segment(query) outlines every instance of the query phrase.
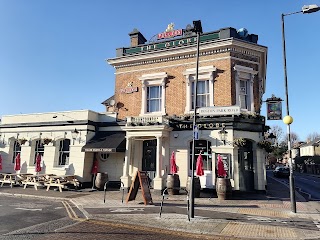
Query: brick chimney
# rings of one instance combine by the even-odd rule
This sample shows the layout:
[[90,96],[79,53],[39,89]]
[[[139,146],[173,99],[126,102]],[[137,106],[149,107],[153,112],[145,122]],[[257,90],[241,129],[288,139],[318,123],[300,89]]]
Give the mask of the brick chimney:
[[146,43],[147,41],[143,35],[142,35],[135,27],[131,33],[129,33],[129,34],[131,42],[130,46],[133,47]]

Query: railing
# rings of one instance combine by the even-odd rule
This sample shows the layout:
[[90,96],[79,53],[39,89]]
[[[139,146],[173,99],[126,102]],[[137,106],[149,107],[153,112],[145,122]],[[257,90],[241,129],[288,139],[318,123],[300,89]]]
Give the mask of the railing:
[[136,126],[153,125],[167,125],[168,123],[168,119],[163,116],[140,116],[138,117],[127,117],[127,126]]

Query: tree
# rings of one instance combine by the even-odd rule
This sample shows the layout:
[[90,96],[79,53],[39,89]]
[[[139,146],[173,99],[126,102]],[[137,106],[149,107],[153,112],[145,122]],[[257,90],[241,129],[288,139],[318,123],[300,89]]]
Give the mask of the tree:
[[[290,134],[290,138],[291,146],[293,146],[299,142],[299,137],[295,132],[291,132]],[[286,139],[288,139],[288,134],[286,134]]]
[[269,131],[271,133],[272,133],[276,136],[275,143],[276,146],[279,146],[281,142],[283,142],[284,135],[284,131],[283,130],[280,126],[276,125],[274,125],[274,127],[273,125]]
[[309,142],[314,140],[318,138],[320,138],[320,134],[316,132],[312,132],[314,133],[310,133],[307,137],[306,141]]

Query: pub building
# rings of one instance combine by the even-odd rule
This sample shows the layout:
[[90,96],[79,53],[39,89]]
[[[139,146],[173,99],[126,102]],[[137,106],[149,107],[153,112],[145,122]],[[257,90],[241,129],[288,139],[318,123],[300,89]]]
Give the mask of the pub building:
[[[193,97],[196,74],[197,46],[197,37],[195,33],[184,29],[174,30],[171,23],[165,33],[158,33],[158,40],[148,43],[143,35],[136,29],[129,33],[131,46],[116,49],[116,56],[106,61],[115,68],[115,93],[111,100],[105,102],[107,108],[116,111],[118,119],[126,120],[126,125],[123,129],[126,133],[126,150],[122,176],[120,178],[125,187],[130,187],[131,181],[137,170],[147,171],[152,181],[152,185],[154,189],[160,190],[165,188],[167,176],[170,172],[170,153],[175,152],[181,186],[186,186],[187,180],[191,173],[194,104]],[[200,176],[201,188],[215,188],[217,155],[221,154],[226,169],[234,190],[246,191],[257,190],[265,190],[266,177],[265,168],[265,151],[258,147],[257,143],[263,140],[265,125],[265,118],[260,115],[262,99],[265,91],[267,55],[267,47],[257,44],[258,36],[254,34],[248,34],[247,29],[224,28],[216,31],[203,33],[200,37],[197,93],[198,97],[196,122],[198,129],[199,139],[195,141],[195,160],[202,151],[204,163],[204,175]]]
[[[196,125],[199,140],[195,140],[195,160],[201,152],[204,164],[204,175],[200,177],[201,188],[215,189],[217,155],[221,155],[233,188],[240,191],[265,190],[266,181],[265,152],[258,143],[264,139],[265,119],[260,113],[266,81],[267,47],[258,45],[258,35],[248,33],[246,29],[223,28],[216,31],[201,33],[199,43],[199,66],[196,70],[197,50],[197,36],[189,29],[173,29],[173,24],[169,24],[167,30],[156,35],[157,39],[150,42],[136,29],[129,33],[130,46],[116,49],[115,57],[108,59],[107,63],[115,69],[115,93],[102,103],[106,108],[106,113],[98,113],[88,110],[64,112],[3,116],[0,126],[0,152],[2,156],[4,171],[11,171],[15,157],[19,152],[25,165],[21,171],[32,172],[34,167],[36,154],[41,153],[45,167],[42,171],[53,173],[76,174],[80,182],[87,183],[92,181],[91,168],[94,159],[99,160],[99,172],[107,172],[110,182],[122,182],[122,186],[129,188],[137,171],[147,171],[151,182],[151,187],[157,190],[165,189],[167,177],[170,172],[170,155],[175,153],[181,187],[185,187],[190,176],[193,146],[194,86],[198,69]],[[52,143],[43,145],[43,138],[52,138]],[[28,140],[26,144],[19,141],[22,137]]]

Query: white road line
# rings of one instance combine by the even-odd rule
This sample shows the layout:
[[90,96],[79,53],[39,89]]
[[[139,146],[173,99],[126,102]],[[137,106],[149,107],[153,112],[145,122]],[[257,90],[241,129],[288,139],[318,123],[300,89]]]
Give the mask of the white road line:
[[118,208],[116,209],[109,209],[110,212],[129,212],[140,211],[144,211],[144,208]]
[[34,211],[42,211],[42,209],[35,209],[21,208],[16,208],[14,209],[21,210]]

